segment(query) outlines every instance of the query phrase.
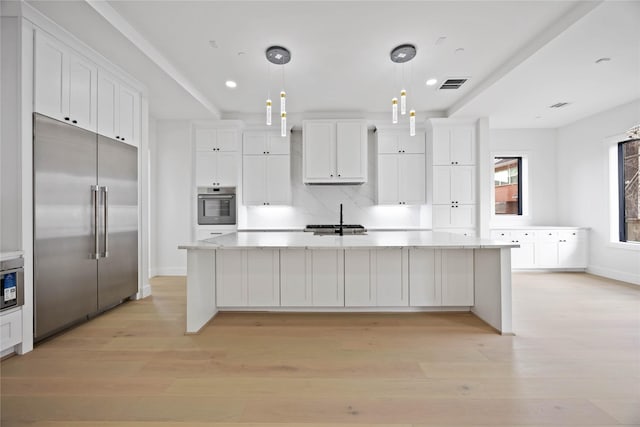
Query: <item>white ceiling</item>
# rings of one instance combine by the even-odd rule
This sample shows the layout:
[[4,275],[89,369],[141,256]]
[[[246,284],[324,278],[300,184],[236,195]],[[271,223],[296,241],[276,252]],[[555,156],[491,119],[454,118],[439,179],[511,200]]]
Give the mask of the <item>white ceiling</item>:
[[[346,1],[255,2],[241,1],[122,1],[103,3],[167,60],[180,75],[161,68],[153,54],[134,44],[86,2],[28,1],[34,6],[149,87],[151,113],[158,118],[211,118],[211,110],[185,89],[194,88],[207,102],[216,106],[225,117],[262,112],[269,85],[264,49],[275,43],[291,49],[292,61],[284,67],[289,113],[336,112],[377,113],[389,111],[390,100],[401,89],[400,66],[389,61],[389,51],[398,44],[410,42],[418,47],[418,56],[404,67],[410,106],[422,114],[454,113],[458,116],[491,116],[492,127],[557,127],[609,107],[640,98],[639,2],[606,2],[586,14],[584,1],[456,1],[452,2]],[[442,91],[424,85],[426,78],[467,77],[471,78],[459,91]],[[281,87],[279,67],[272,66],[271,97],[275,99]],[[551,111],[547,106],[559,101],[573,102],[563,110]],[[232,91],[223,85],[226,79],[236,80],[239,86]],[[613,57],[611,62],[597,66],[592,62],[603,56]],[[209,40],[215,40],[219,48],[211,48]],[[437,38],[445,36],[444,42],[436,45]]]

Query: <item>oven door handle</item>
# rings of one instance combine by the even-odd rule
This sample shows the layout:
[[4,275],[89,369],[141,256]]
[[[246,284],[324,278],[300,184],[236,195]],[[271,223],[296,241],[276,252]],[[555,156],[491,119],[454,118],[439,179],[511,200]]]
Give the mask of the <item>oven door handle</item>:
[[201,199],[214,199],[212,200],[221,199],[232,199],[236,196],[222,196],[204,195],[199,195],[198,198]]

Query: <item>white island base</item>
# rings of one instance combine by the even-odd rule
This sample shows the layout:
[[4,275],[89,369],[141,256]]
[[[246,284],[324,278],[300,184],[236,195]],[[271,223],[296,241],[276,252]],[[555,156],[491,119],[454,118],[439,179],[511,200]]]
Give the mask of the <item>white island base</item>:
[[302,232],[241,232],[180,246],[188,251],[187,271],[187,333],[196,333],[220,311],[373,312],[470,311],[502,334],[512,334],[510,249],[518,245],[480,239],[447,233],[409,231],[405,232],[374,232],[361,236],[317,236]]

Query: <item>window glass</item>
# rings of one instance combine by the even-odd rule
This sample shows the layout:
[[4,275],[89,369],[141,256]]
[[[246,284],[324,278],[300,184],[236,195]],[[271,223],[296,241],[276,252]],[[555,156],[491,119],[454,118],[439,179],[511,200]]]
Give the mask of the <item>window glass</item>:
[[495,214],[500,215],[522,215],[522,187],[520,171],[522,167],[522,157],[496,157],[494,160],[494,182],[495,204]]
[[639,185],[640,163],[640,140],[633,140],[624,142],[619,144],[619,180],[620,222],[620,240],[640,243],[640,196]]

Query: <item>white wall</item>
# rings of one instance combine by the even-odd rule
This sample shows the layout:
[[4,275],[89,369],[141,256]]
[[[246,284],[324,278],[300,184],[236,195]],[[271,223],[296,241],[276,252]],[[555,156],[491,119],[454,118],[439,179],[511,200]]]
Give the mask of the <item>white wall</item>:
[[348,224],[361,224],[369,228],[388,228],[419,227],[426,222],[420,218],[425,215],[425,206],[376,206],[377,172],[375,146],[375,134],[369,131],[368,172],[368,182],[361,185],[306,185],[302,183],[302,131],[294,131],[291,136],[291,168],[292,206],[241,207],[242,211],[239,215],[239,229],[287,228],[303,228],[308,224],[339,223],[339,204],[343,203],[344,221]]
[[156,139],[152,152],[152,179],[155,183],[152,193],[152,221],[154,225],[152,235],[155,242],[155,257],[152,268],[152,275],[186,275],[186,251],[176,248],[179,244],[191,241],[191,202],[192,162],[190,128],[190,123],[186,121],[156,121],[155,126]]
[[575,225],[570,223],[564,224],[558,224],[557,206],[556,143],[556,129],[492,129],[490,133],[490,143],[491,157],[489,161],[493,164],[493,156],[523,156],[523,199],[525,210],[524,215],[520,216],[508,215],[493,215],[493,206],[490,224],[491,228],[514,225]]
[[558,193],[558,217],[561,223],[579,226],[590,227],[590,258],[588,271],[612,278],[640,284],[640,247],[635,250],[610,243],[608,145],[603,142],[605,138],[623,133],[634,125],[640,123],[640,100],[595,115],[558,129],[557,137],[558,171],[557,179]]

